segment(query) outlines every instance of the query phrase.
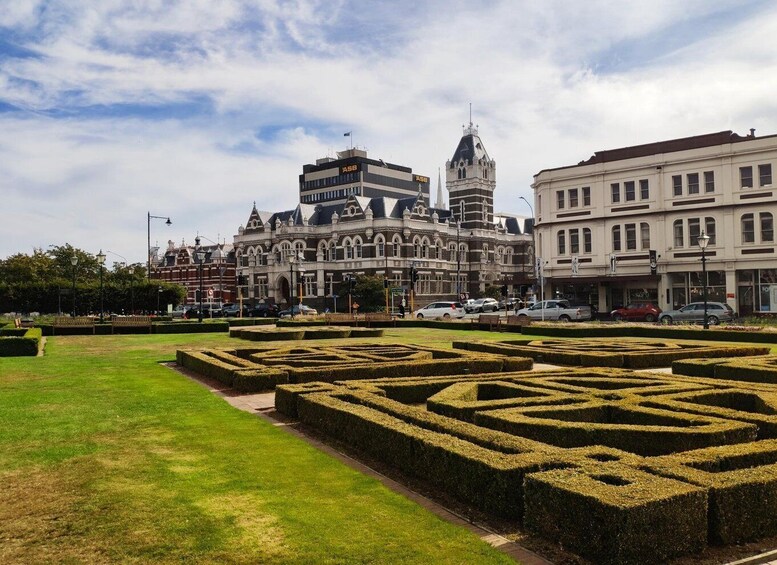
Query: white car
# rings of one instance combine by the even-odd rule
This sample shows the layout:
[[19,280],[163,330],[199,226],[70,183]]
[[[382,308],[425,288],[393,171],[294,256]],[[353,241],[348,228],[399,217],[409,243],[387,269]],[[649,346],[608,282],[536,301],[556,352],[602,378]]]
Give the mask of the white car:
[[465,307],[466,313],[474,313],[497,312],[499,311],[499,304],[494,298],[480,298]]
[[420,319],[425,318],[433,319],[440,318],[446,319],[453,318],[463,318],[465,314],[464,310],[461,304],[457,302],[447,301],[440,301],[431,303],[420,309],[415,312],[415,317]]

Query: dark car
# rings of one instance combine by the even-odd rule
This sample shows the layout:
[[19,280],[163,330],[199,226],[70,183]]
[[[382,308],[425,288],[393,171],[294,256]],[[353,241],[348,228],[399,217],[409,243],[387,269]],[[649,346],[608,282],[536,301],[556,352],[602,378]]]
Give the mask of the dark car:
[[611,312],[611,318],[616,321],[640,321],[653,322],[657,321],[662,311],[659,307],[651,303],[633,303],[621,308],[617,308]]
[[[223,317],[239,317],[241,309],[239,305],[231,303],[225,303],[222,309]],[[244,317],[248,316],[249,308],[247,305],[243,305],[242,310],[242,316]]]
[[317,315],[317,311],[314,309],[303,304],[301,305],[294,305],[293,308],[284,310],[278,313],[278,317],[282,318],[291,317],[292,311],[293,311],[294,316],[305,315]]
[[280,309],[277,305],[273,304],[265,303],[260,303],[249,309],[247,315],[251,317],[278,317]]
[[[217,305],[202,304],[202,317],[207,319],[222,317],[223,315],[221,306]],[[188,309],[185,314],[184,317],[188,319],[195,319],[199,318],[199,304],[197,304]]]

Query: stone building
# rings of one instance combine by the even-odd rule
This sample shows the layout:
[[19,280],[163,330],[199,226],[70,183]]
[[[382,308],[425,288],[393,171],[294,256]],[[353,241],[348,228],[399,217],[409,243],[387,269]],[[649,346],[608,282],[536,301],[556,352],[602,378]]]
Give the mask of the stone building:
[[[376,275],[385,278],[396,293],[409,292],[411,266],[419,272],[414,294],[416,307],[441,299],[454,299],[466,293],[475,298],[489,285],[507,286],[512,295],[532,285],[532,220],[493,212],[493,194],[496,187],[496,163],[487,153],[476,128],[470,122],[446,168],[446,183],[451,207],[444,206],[440,174],[435,207],[430,204],[429,177],[414,174],[410,168],[370,159],[365,151],[349,149],[332,158],[319,159],[315,165],[305,165],[299,180],[299,204],[292,210],[271,213],[258,211],[256,204],[234,238],[242,298],[254,302],[268,301],[283,304],[302,293],[304,303],[319,309],[333,309],[341,283],[350,276]],[[342,300],[335,309],[343,312]]]
[[[701,300],[706,285],[710,301],[727,302],[735,311],[745,315],[755,312],[777,312],[777,270],[774,225],[777,203],[773,172],[777,159],[777,136],[756,137],[753,129],[745,137],[727,131],[598,152],[576,165],[542,170],[534,178],[537,248],[543,267],[545,296],[562,296],[576,302],[596,304],[601,312],[632,302],[653,302],[666,310]],[[711,237],[705,253],[707,278],[704,282],[699,238],[703,233]]]

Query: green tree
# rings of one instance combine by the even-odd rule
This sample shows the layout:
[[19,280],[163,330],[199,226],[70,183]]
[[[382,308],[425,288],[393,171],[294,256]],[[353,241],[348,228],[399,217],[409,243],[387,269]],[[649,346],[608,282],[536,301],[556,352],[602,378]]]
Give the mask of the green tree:
[[354,291],[354,295],[358,301],[359,305],[359,312],[372,312],[383,311],[385,308],[385,292],[384,288],[383,277],[379,276],[358,276]]

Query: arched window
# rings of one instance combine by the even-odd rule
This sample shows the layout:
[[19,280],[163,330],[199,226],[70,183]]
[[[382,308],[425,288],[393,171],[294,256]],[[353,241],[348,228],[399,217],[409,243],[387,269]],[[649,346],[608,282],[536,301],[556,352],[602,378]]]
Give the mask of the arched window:
[[759,214],[760,220],[761,238],[761,242],[774,242],[773,214],[769,212],[762,212]]
[[350,238],[345,238],[343,241],[343,247],[345,251],[345,259],[354,259],[354,252],[352,244]]
[[705,231],[706,235],[710,237],[709,245],[716,245],[716,220],[712,217],[705,217]]
[[650,229],[649,224],[645,222],[640,222],[640,229],[641,249],[645,250],[646,249],[650,250]]
[[504,257],[504,261],[506,265],[512,265],[513,263],[513,252],[514,254],[513,248],[508,247],[505,251]]
[[253,251],[255,258],[255,265],[259,266],[267,264],[266,257],[262,246],[256,246]]
[[674,248],[680,248],[684,247],[684,233],[683,220],[679,219],[674,221],[673,226],[673,230]]
[[421,257],[425,259],[428,259],[430,255],[429,254],[429,249],[430,245],[429,240],[425,237],[424,237],[421,242]]
[[751,213],[742,215],[741,222],[742,243],[754,243],[755,241],[754,214]]
[[621,226],[614,226],[612,229],[612,247],[613,251],[621,251],[622,246],[621,241]]
[[385,249],[385,238],[381,235],[376,236],[376,257],[385,257],[386,250]]
[[421,256],[421,245],[420,240],[417,236],[413,242],[413,254],[414,258],[420,258]]
[[395,235],[392,239],[392,257],[401,257],[401,239],[399,235]]
[[583,228],[583,253],[592,253],[592,233],[590,228]]
[[449,260],[453,262],[457,262],[457,257],[456,244],[454,243],[450,243],[449,246]]
[[303,256],[304,256],[305,246],[304,242],[299,241],[294,243],[294,253],[296,257]]
[[363,255],[362,250],[362,242],[361,238],[357,236],[354,239],[353,245],[354,249],[354,258],[360,259]]

